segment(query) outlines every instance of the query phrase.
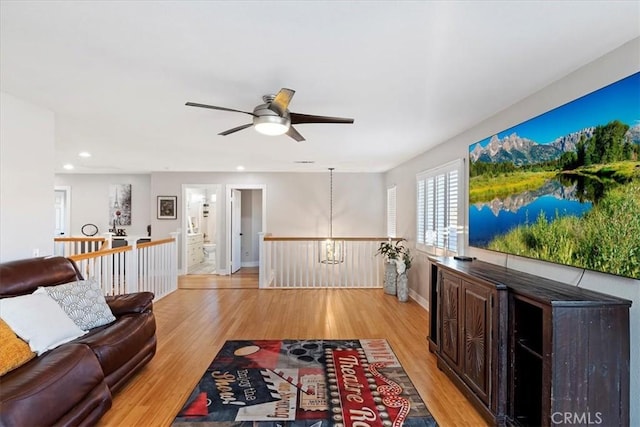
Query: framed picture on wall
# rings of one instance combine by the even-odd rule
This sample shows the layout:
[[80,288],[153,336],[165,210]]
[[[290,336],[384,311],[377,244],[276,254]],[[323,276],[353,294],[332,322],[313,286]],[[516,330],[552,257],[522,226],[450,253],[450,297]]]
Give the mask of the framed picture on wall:
[[157,196],[157,219],[177,219],[177,196]]
[[131,226],[131,206],[132,194],[131,190],[132,186],[131,184],[111,184],[109,190],[109,224],[116,226]]

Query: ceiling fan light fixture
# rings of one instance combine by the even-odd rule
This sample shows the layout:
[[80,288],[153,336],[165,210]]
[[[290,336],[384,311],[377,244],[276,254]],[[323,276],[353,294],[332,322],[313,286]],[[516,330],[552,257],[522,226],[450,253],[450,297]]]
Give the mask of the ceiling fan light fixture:
[[272,136],[286,134],[291,138],[299,142],[306,140],[291,124],[295,125],[308,123],[341,123],[352,124],[355,119],[347,118],[323,116],[295,113],[290,112],[288,108],[290,102],[295,92],[294,90],[282,87],[276,95],[270,94],[262,96],[264,103],[254,107],[253,112],[218,106],[188,102],[185,104],[189,106],[217,110],[241,113],[253,116],[253,122],[238,126],[219,133],[218,135],[225,136],[241,131],[250,127],[254,127],[256,131],[262,134]]
[[275,115],[264,116],[254,117],[254,127],[256,131],[262,134],[272,136],[285,134],[289,130],[291,122],[288,117],[282,117]]

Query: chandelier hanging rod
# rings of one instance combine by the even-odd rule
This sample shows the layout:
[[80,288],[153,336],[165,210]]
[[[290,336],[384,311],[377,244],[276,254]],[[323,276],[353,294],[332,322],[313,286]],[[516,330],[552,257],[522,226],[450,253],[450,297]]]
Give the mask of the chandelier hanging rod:
[[329,235],[331,240],[333,237],[333,229],[332,225],[333,215],[333,170],[336,168],[331,167],[329,168],[328,168],[330,172],[330,233]]

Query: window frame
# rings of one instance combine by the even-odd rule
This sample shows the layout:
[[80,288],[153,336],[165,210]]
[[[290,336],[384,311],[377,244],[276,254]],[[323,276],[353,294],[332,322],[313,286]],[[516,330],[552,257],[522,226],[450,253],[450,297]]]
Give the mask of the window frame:
[[[463,253],[464,241],[464,227],[466,215],[466,189],[465,158],[459,158],[434,168],[422,171],[416,174],[416,249],[429,254],[440,255],[454,255],[458,253]],[[439,222],[440,230],[454,227],[455,239],[447,239],[448,233],[439,233],[434,225]],[[455,215],[455,223],[451,223],[449,219]],[[450,176],[454,171],[457,175],[455,179]],[[433,233],[431,239],[426,236],[429,232]],[[455,184],[455,193],[449,186]],[[445,199],[440,203],[441,198]]]
[[387,188],[386,211],[386,225],[387,237],[393,238],[397,238],[397,187],[398,186],[394,185]]

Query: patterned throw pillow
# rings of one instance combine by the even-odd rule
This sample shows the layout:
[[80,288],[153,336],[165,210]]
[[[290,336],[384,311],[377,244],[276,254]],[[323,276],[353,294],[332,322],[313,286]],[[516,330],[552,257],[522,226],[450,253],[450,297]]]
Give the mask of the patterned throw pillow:
[[0,376],[22,365],[33,358],[36,354],[32,352],[28,344],[17,336],[4,320],[0,319]]
[[97,282],[92,279],[88,280],[80,280],[56,286],[41,287],[35,292],[45,292],[58,303],[71,319],[83,330],[87,330],[110,323],[116,319],[106,302],[102,291]]

